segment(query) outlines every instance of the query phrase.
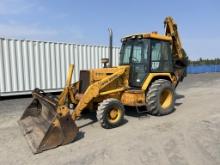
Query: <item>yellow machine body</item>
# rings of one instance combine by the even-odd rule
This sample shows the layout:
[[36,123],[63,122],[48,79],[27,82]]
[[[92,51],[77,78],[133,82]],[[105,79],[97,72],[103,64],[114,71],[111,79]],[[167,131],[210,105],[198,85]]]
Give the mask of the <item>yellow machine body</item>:
[[[170,73],[150,73],[147,75],[145,80],[140,90],[136,90],[130,89],[128,81],[129,77],[129,71],[130,67],[128,66],[121,66],[117,67],[111,68],[106,68],[87,70],[87,80],[88,82],[86,88],[91,85],[104,79],[107,78],[123,68],[124,69],[124,73],[115,76],[119,77],[100,90],[99,89],[99,94],[95,97],[94,98],[92,102],[95,103],[101,102],[103,100],[107,98],[116,98],[120,100],[123,104],[123,105],[134,106],[142,106],[146,103],[145,96],[146,91],[149,86],[153,80],[157,79],[162,78],[170,80],[173,84],[175,86],[177,82],[175,76]],[[83,95],[85,95],[82,93],[86,91],[81,92],[78,86],[77,92],[78,91],[80,91],[76,96],[76,100],[77,102],[81,100]],[[96,91],[91,89],[90,93],[95,93]],[[87,108],[90,108],[91,110],[95,107],[91,106]],[[86,71],[82,71],[82,75],[84,72]],[[111,81],[111,79],[108,80]]]

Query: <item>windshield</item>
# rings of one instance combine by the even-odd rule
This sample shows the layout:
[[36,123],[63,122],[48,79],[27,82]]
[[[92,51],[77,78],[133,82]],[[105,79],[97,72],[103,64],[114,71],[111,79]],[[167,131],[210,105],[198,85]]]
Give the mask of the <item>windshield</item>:
[[149,43],[148,41],[150,40],[146,39],[141,39],[143,40],[137,39],[139,40],[133,40],[126,42],[123,43],[122,46],[120,54],[120,65],[127,65],[131,63],[139,63],[146,62],[147,60],[147,52]]

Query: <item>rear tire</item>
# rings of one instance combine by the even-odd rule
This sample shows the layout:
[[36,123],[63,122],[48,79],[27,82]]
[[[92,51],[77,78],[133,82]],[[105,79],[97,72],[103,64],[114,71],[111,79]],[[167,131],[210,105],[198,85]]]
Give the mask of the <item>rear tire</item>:
[[109,98],[100,103],[98,107],[97,114],[97,118],[99,121],[102,127],[107,129],[114,128],[120,126],[123,122],[124,118],[124,114],[125,110],[123,104],[118,100],[113,98]]
[[170,81],[163,79],[158,79],[152,83],[147,93],[146,101],[148,106],[148,110],[149,114],[153,115],[158,116],[166,115],[171,113],[174,111],[175,95],[175,89],[173,85],[172,85]]

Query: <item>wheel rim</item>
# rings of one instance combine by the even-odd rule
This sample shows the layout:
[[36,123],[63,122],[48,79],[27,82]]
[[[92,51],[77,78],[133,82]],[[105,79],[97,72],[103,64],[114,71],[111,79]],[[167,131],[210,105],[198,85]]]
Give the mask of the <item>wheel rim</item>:
[[160,97],[160,103],[161,107],[165,110],[170,107],[173,101],[173,92],[169,89],[164,89],[161,94]]
[[120,119],[121,115],[121,110],[117,108],[114,108],[110,110],[108,114],[108,121],[111,123],[115,123],[116,122]]

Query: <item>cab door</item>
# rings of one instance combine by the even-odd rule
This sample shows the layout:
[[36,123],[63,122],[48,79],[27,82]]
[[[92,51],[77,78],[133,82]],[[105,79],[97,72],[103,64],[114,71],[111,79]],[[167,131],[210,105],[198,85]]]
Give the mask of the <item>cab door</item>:
[[149,70],[148,55],[148,40],[141,40],[133,42],[131,50],[130,59],[130,69],[129,82],[129,86],[134,87],[141,87]]

